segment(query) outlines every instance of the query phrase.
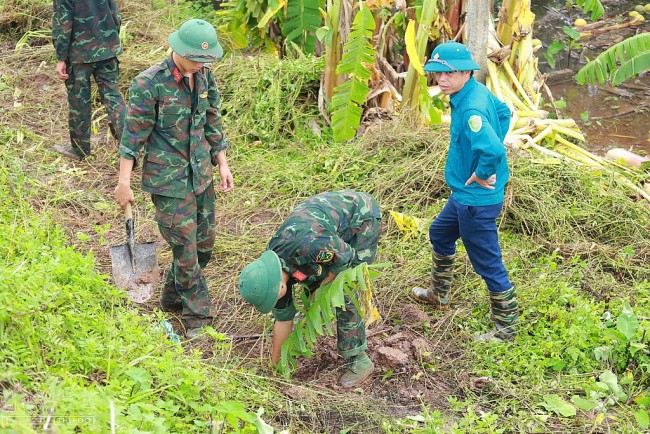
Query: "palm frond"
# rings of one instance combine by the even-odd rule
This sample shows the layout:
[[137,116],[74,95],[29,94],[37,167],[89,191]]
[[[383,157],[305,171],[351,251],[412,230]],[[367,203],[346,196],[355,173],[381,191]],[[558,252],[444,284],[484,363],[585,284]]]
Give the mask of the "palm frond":
[[644,71],[650,70],[650,33],[643,33],[631,37],[614,45],[601,54],[595,59],[589,62],[577,72],[576,79],[579,84],[588,84],[603,83],[608,80],[611,80],[611,84],[615,86],[632,77]]

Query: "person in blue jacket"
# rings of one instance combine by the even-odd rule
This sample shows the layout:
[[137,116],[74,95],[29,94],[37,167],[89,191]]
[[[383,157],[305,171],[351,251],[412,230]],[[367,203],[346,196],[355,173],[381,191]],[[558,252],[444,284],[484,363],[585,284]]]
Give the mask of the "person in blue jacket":
[[461,239],[474,269],[487,284],[496,331],[479,336],[479,339],[513,340],[515,332],[515,321],[518,315],[518,306],[514,287],[503,264],[496,223],[504,198],[504,192],[509,176],[504,139],[509,128],[511,110],[473,77],[473,71],[481,68],[474,62],[467,46],[457,42],[449,42],[437,45],[423,70],[433,73],[443,93],[450,96],[451,112],[450,143],[445,170],[445,179],[452,193],[446,205],[429,227],[429,238],[433,249],[432,260],[432,288],[415,287],[411,291],[411,296],[420,302],[431,304],[440,309],[448,309],[449,303],[448,295],[452,279],[457,239]]

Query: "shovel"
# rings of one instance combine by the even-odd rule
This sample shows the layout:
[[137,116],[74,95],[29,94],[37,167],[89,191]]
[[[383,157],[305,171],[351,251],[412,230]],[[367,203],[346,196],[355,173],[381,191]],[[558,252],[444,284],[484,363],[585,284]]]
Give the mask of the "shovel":
[[125,209],[125,216],[127,243],[110,247],[110,252],[114,282],[116,286],[125,289],[133,302],[138,303],[144,303],[152,297],[159,275],[155,245],[153,242],[135,243],[134,226],[131,204],[128,203]]

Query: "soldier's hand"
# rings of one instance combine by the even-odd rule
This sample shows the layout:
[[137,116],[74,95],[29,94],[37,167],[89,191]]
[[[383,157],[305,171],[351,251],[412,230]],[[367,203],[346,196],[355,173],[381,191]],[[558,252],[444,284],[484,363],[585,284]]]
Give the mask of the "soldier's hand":
[[496,188],[492,185],[496,183],[496,174],[495,174],[491,176],[486,180],[477,177],[476,173],[474,172],[471,176],[466,182],[465,185],[468,186],[475,182],[479,184],[481,187],[493,190]]
[[219,164],[219,173],[221,181],[219,185],[220,190],[226,192],[233,190],[234,186],[234,180],[228,165],[226,164]]
[[135,205],[135,200],[133,192],[129,185],[122,183],[118,183],[114,191],[114,196],[116,203],[118,203],[123,210],[129,202],[131,205]]
[[67,72],[67,67],[65,61],[58,61],[55,68],[55,72],[57,73],[59,79],[63,80],[64,81],[68,79],[69,78],[69,74]]

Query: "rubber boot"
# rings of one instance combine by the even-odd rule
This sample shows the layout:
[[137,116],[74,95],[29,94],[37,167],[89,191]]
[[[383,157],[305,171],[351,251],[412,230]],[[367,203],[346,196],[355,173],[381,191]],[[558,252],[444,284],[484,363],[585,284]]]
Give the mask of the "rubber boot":
[[161,310],[168,312],[176,312],[180,313],[183,309],[182,300],[180,296],[174,287],[175,287],[174,279],[173,274],[168,272],[167,274],[160,301]]
[[83,155],[79,152],[72,146],[67,147],[56,145],[52,148],[57,152],[72,160],[76,161],[80,161],[84,159],[86,155]]
[[433,251],[432,256],[432,270],[431,274],[432,282],[432,289],[417,287],[412,288],[411,295],[415,300],[427,304],[431,304],[438,309],[445,310],[449,310],[449,302],[448,295],[452,285],[454,263],[455,255],[445,256],[440,255]]
[[205,332],[204,327],[191,327],[186,330],[185,336],[187,340],[203,341],[205,337],[203,332]]
[[362,352],[349,358],[346,371],[341,377],[339,381],[339,385],[346,388],[353,387],[359,384],[369,377],[374,369],[374,365],[364,350]]
[[475,339],[480,340],[512,341],[516,333],[516,328],[515,323],[518,316],[518,304],[514,286],[508,290],[501,292],[490,292],[490,299],[492,315],[496,330],[479,336]]

